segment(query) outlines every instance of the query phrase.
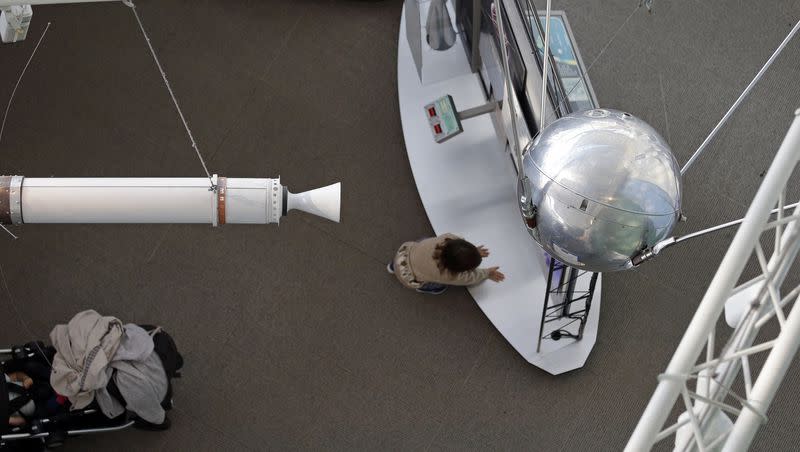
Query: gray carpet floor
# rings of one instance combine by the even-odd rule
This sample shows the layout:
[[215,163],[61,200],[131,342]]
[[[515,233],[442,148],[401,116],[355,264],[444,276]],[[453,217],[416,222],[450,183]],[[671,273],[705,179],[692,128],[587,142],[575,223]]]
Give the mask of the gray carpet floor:
[[[674,248],[637,271],[604,275],[599,339],[584,368],[555,378],[524,362],[493,327],[464,290],[452,290],[437,299],[405,291],[382,267],[400,242],[431,233],[406,158],[397,103],[396,57],[401,1],[280,1],[142,0],[138,7],[212,172],[235,177],[280,177],[293,191],[343,181],[342,225],[297,213],[276,226],[71,226],[29,225],[13,228],[20,240],[0,239],[0,344],[46,337],[52,326],[89,307],[128,321],[161,323],[173,333],[186,356],[184,378],[177,381],[172,430],[160,433],[129,431],[73,440],[65,450],[537,450],[590,451],[622,449],[734,234],[728,231]],[[48,21],[49,31],[18,90],[0,146],[1,172],[31,176],[200,176],[202,172],[129,9],[116,3],[36,7],[29,39],[22,44],[0,46],[0,98],[4,106],[20,72]],[[556,0],[553,7],[566,10],[601,104],[637,114],[661,131],[682,163],[690,156],[800,16],[800,2],[771,0],[762,2],[656,1],[654,14],[634,10],[639,0]],[[685,222],[678,234],[743,216],[800,102],[800,40],[794,41],[685,179]],[[768,451],[798,450],[800,369],[794,364],[752,449]],[[792,184],[789,198],[800,197],[800,184]]]

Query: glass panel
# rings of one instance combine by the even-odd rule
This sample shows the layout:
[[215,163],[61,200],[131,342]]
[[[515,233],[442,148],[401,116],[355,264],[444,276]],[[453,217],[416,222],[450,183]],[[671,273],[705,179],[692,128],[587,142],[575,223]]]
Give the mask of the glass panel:
[[[560,117],[571,112],[596,108],[597,104],[591,85],[586,76],[586,72],[573,38],[567,19],[562,11],[551,12],[550,37],[550,67],[555,66],[548,75],[548,94]],[[537,61],[541,70],[543,66],[543,38],[545,27],[545,12],[536,9],[531,0],[516,0],[521,13],[529,21],[528,37],[533,46],[539,49],[536,53]]]
[[[564,21],[560,15],[550,15],[550,52],[556,65],[556,71],[562,83],[571,111],[580,111],[595,108],[583,76],[580,63],[574,49],[572,41]],[[541,59],[544,53],[543,39],[538,33],[532,33]],[[543,30],[546,19],[545,15],[540,15],[539,19]]]
[[[537,12],[531,0],[517,0],[517,4],[524,20],[528,20],[527,35],[532,47],[539,47],[539,51],[535,55],[541,73],[543,69],[543,48],[540,46],[543,41],[544,29],[535,19],[537,16]],[[566,100],[565,92],[560,80],[557,76],[557,65],[552,58],[548,64],[549,70],[547,75],[548,79],[548,94],[552,104],[555,109],[558,117],[571,113],[570,104]],[[549,122],[554,118],[548,118]]]

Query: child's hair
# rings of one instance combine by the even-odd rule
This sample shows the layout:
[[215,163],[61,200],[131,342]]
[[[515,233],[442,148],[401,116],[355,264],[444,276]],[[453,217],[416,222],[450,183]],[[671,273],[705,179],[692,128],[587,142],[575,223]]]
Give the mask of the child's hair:
[[440,270],[446,270],[455,273],[459,273],[472,270],[478,267],[482,263],[482,258],[477,247],[471,243],[463,239],[456,239],[446,238],[443,243],[437,246],[434,253],[434,257]]

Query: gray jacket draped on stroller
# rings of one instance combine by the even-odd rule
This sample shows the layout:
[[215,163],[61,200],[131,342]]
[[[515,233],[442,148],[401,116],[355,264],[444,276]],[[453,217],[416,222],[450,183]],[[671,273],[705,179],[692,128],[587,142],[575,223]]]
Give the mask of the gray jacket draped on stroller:
[[161,404],[167,394],[168,386],[167,374],[159,357],[154,351],[153,339],[143,328],[132,324],[123,325],[119,319],[112,317],[104,317],[91,309],[77,314],[67,325],[57,325],[49,335],[56,352],[52,367],[50,382],[55,391],[69,399],[74,409],[82,409],[96,400],[102,412],[109,418],[114,418],[125,412],[126,407],[109,393],[108,382],[113,381],[126,402],[128,410],[147,422],[153,424],[163,424],[166,414]]

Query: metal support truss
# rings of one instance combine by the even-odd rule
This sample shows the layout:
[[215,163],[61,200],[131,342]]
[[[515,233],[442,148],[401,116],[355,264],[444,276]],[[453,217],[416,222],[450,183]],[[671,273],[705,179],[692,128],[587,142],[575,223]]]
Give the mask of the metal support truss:
[[[800,109],[794,120],[738,231],[665,372],[658,377],[659,383],[625,450],[635,452],[648,450],[657,442],[675,434],[675,451],[747,450],[759,426],[767,420],[767,410],[800,344],[800,308],[796,309],[800,287],[783,287],[800,248],[800,206],[784,216],[786,186],[800,158]],[[722,348],[718,350],[715,344],[717,337],[716,325],[727,303],[743,303],[734,320],[736,326]],[[761,275],[735,287],[746,265],[755,256]],[[677,401],[683,412],[671,425],[664,426]],[[759,363],[766,356],[762,366],[751,366],[751,357],[757,354]],[[770,258],[763,244],[774,235],[774,243],[770,240]],[[772,209],[777,205],[777,218],[772,218]],[[770,322],[774,328],[764,328]]]
[[557,341],[566,338],[577,340],[582,339],[584,329],[590,310],[598,274],[573,268],[550,257],[547,287],[538,337],[537,352],[541,350],[542,340],[553,340]]

